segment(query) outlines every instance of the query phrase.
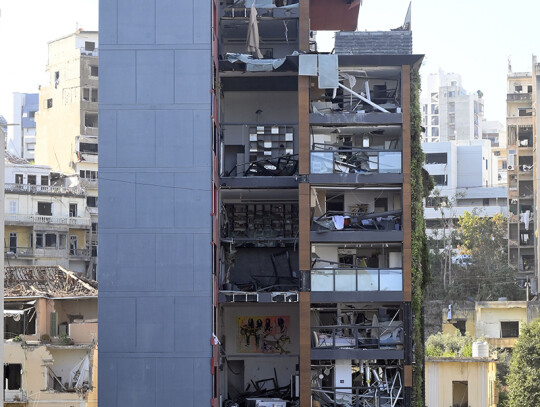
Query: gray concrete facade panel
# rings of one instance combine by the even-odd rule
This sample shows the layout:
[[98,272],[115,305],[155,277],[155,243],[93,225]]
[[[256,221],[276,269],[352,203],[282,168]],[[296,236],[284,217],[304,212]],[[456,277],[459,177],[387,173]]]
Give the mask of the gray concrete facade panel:
[[171,0],[156,0],[156,42],[160,44],[180,44],[184,43],[189,44],[193,43],[193,29],[194,23],[193,19],[194,5],[192,0],[183,1]]
[[170,50],[137,50],[136,66],[137,84],[137,102],[146,103],[169,104],[174,102],[174,51]]
[[164,297],[158,298],[137,298],[137,317],[136,326],[137,352],[151,352],[157,349],[162,352],[169,353],[174,351],[174,329],[171,323],[174,319],[175,308],[174,307],[174,297]]
[[[106,298],[100,297],[98,305],[98,314],[100,327],[106,327],[106,329],[102,329],[99,336],[100,355],[109,352],[134,352],[136,347],[136,298]],[[101,381],[98,387],[101,388]]]
[[175,220],[163,214],[170,214],[174,212],[174,174],[170,173],[137,173],[136,178],[136,226],[140,228],[154,227],[170,228]]
[[[189,110],[175,110],[165,111],[161,110],[156,112],[156,154],[161,158],[156,164],[161,167],[192,167],[194,163],[194,141],[195,137],[194,130],[194,122],[193,111]],[[176,130],[171,132],[171,127]]]
[[117,36],[118,4],[117,0],[108,0],[106,1],[102,1],[99,6],[99,18],[100,24],[99,31],[100,53],[104,44],[117,44]]
[[[155,10],[155,0],[118,0],[118,42],[122,44],[151,44],[155,43],[155,31],[156,27]],[[108,0],[101,0],[100,5],[106,1]]]
[[174,343],[176,352],[189,352],[194,355],[211,357],[210,339],[212,334],[208,331],[208,326],[211,326],[212,320],[212,305],[207,296],[195,297],[188,298],[177,296],[175,299],[174,309],[175,313],[174,318]]
[[[101,199],[100,203],[99,214],[100,230],[110,228],[121,228],[130,225],[135,225],[136,207],[136,175],[132,173],[111,173],[103,172],[100,167],[100,173],[99,185],[101,198],[108,195],[103,195],[102,191],[112,190],[117,192],[106,199]],[[100,149],[102,141],[104,137],[100,137]],[[122,209],[120,212],[118,208]]]
[[136,168],[143,167],[151,167],[155,166],[156,159],[155,154],[155,112],[147,110],[130,110],[128,111],[118,111],[117,116],[117,143],[123,146],[123,150],[121,154],[117,154],[117,166],[122,167],[132,167]]
[[109,163],[109,165],[116,165],[117,146],[116,145],[116,129],[117,125],[116,118],[116,111],[101,111],[98,117],[99,123],[99,128],[106,128],[110,131],[106,134],[102,134],[99,140],[101,150],[99,154],[99,159]]
[[194,235],[190,234],[175,234],[167,235],[161,234],[156,237],[156,252],[157,256],[156,271],[156,288],[162,292],[167,292],[171,291],[175,292],[190,291],[194,291],[194,280],[195,276],[193,270],[195,266],[194,245]]
[[114,104],[135,104],[136,100],[136,52],[131,50],[100,50],[100,65],[109,67],[100,71],[99,86],[100,86],[99,99],[99,103]]
[[185,50],[175,52],[175,101],[191,102],[196,103],[210,103],[210,83],[209,85],[211,62],[211,53],[206,50]]
[[212,387],[210,369],[212,322],[212,239],[211,82],[210,1],[182,0],[101,0],[100,95],[99,226],[100,252],[99,261],[100,285],[99,312],[100,336],[99,369],[99,404],[107,407],[210,406]]

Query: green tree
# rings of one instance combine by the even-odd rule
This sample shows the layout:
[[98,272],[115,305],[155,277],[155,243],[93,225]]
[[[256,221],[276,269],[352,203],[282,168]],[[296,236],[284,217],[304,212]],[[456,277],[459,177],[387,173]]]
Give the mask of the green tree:
[[510,372],[507,379],[509,390],[509,407],[536,407],[540,406],[540,319],[537,319],[523,328],[514,348],[512,358],[510,365]]
[[455,334],[445,333],[440,332],[429,337],[426,342],[426,357],[472,357],[472,344],[473,340],[471,336],[462,336],[458,330]]
[[[516,285],[513,269],[508,265],[507,252],[507,241],[506,237],[507,229],[506,219],[500,214],[490,217],[482,215],[481,211],[473,211],[472,213],[466,212],[456,222],[445,225],[452,233],[442,231],[447,236],[442,245],[437,236],[430,240],[431,256],[431,273],[433,281],[428,291],[430,298],[450,300],[471,299],[479,301],[494,300],[500,297],[507,297],[513,300],[525,298],[525,292]],[[459,262],[455,261],[457,254],[465,256],[466,262]],[[455,206],[450,199],[445,206],[447,211]],[[442,214],[443,221],[455,218],[450,214],[445,219]]]

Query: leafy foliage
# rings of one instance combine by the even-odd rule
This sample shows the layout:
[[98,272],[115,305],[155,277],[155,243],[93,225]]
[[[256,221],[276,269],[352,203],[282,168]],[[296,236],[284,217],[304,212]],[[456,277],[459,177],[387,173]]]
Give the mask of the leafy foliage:
[[[507,297],[512,300],[523,299],[525,292],[517,287],[514,276],[514,271],[508,264],[507,255],[506,220],[500,213],[492,217],[482,216],[480,212],[466,212],[461,216],[443,247],[437,238],[430,239],[431,273],[433,277],[433,284],[429,287],[428,296],[433,299],[456,300],[472,299],[478,301],[495,300],[500,297]],[[466,263],[458,261],[459,257],[469,259]]]
[[444,334],[440,332],[429,337],[426,342],[426,356],[431,357],[472,357],[472,344],[473,340],[471,336],[462,336],[458,330],[455,334]]
[[416,407],[423,407],[425,395],[424,386],[424,343],[422,309],[426,287],[429,281],[429,252],[426,234],[423,207],[423,199],[428,197],[434,185],[433,180],[423,169],[424,155],[421,146],[421,113],[419,100],[420,86],[420,76],[417,70],[411,69],[411,97],[410,101],[411,127],[411,221],[412,225],[411,240],[412,270],[412,299],[411,306],[413,317],[413,331],[412,336],[415,352],[415,363],[413,367],[413,378],[412,405]]
[[507,378],[509,387],[509,407],[536,407],[540,406],[540,318],[523,328],[515,346],[513,350],[512,360],[510,364],[510,372]]

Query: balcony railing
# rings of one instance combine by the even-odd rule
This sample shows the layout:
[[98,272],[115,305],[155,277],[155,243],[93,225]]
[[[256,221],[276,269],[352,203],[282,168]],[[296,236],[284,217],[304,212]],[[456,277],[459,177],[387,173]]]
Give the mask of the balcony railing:
[[68,195],[85,196],[86,192],[83,188],[79,187],[70,187],[58,186],[40,185],[22,184],[12,183],[5,183],[5,193],[26,193],[39,194]]
[[326,151],[315,150],[311,152],[311,174],[350,173],[376,174],[387,173],[401,173],[402,165],[401,151],[397,150],[377,150],[362,148],[350,148],[339,151],[325,150]]
[[323,349],[382,349],[394,349],[401,348],[403,344],[403,330],[401,321],[393,321],[380,326],[364,325],[345,325],[323,326],[312,326],[312,348]]
[[530,93],[508,93],[507,96],[507,102],[524,101],[531,101],[532,99],[532,94]]
[[91,226],[91,219],[87,218],[75,217],[60,217],[40,215],[32,215],[10,214],[5,214],[5,222],[29,223],[50,224],[64,225],[75,226]]
[[391,210],[393,211],[366,213],[366,214],[343,212],[328,212],[321,216],[314,219],[311,230],[314,231],[351,231],[355,230],[360,231],[390,231],[401,230],[401,222],[402,210]]
[[403,277],[401,268],[386,268],[382,269],[372,268],[312,268],[311,273],[311,291],[321,291],[326,292],[339,291],[343,292],[360,291],[403,291]]
[[4,392],[5,399],[5,403],[28,403],[27,392],[21,389],[13,390],[8,390],[7,388]]
[[312,396],[314,400],[323,400],[324,406],[331,407],[349,406],[352,407],[377,406],[391,406],[400,407],[404,405],[402,400],[404,400],[400,375],[393,376],[395,377],[374,379],[375,384],[369,387],[316,387],[312,388]]
[[86,188],[97,188],[98,186],[98,179],[91,179],[81,178],[80,181],[81,187]]

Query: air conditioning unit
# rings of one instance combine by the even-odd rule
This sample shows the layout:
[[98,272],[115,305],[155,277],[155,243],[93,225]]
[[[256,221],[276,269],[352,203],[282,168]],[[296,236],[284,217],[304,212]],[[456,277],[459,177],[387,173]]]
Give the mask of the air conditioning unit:
[[508,165],[507,168],[509,170],[514,170],[514,166],[512,165]]

